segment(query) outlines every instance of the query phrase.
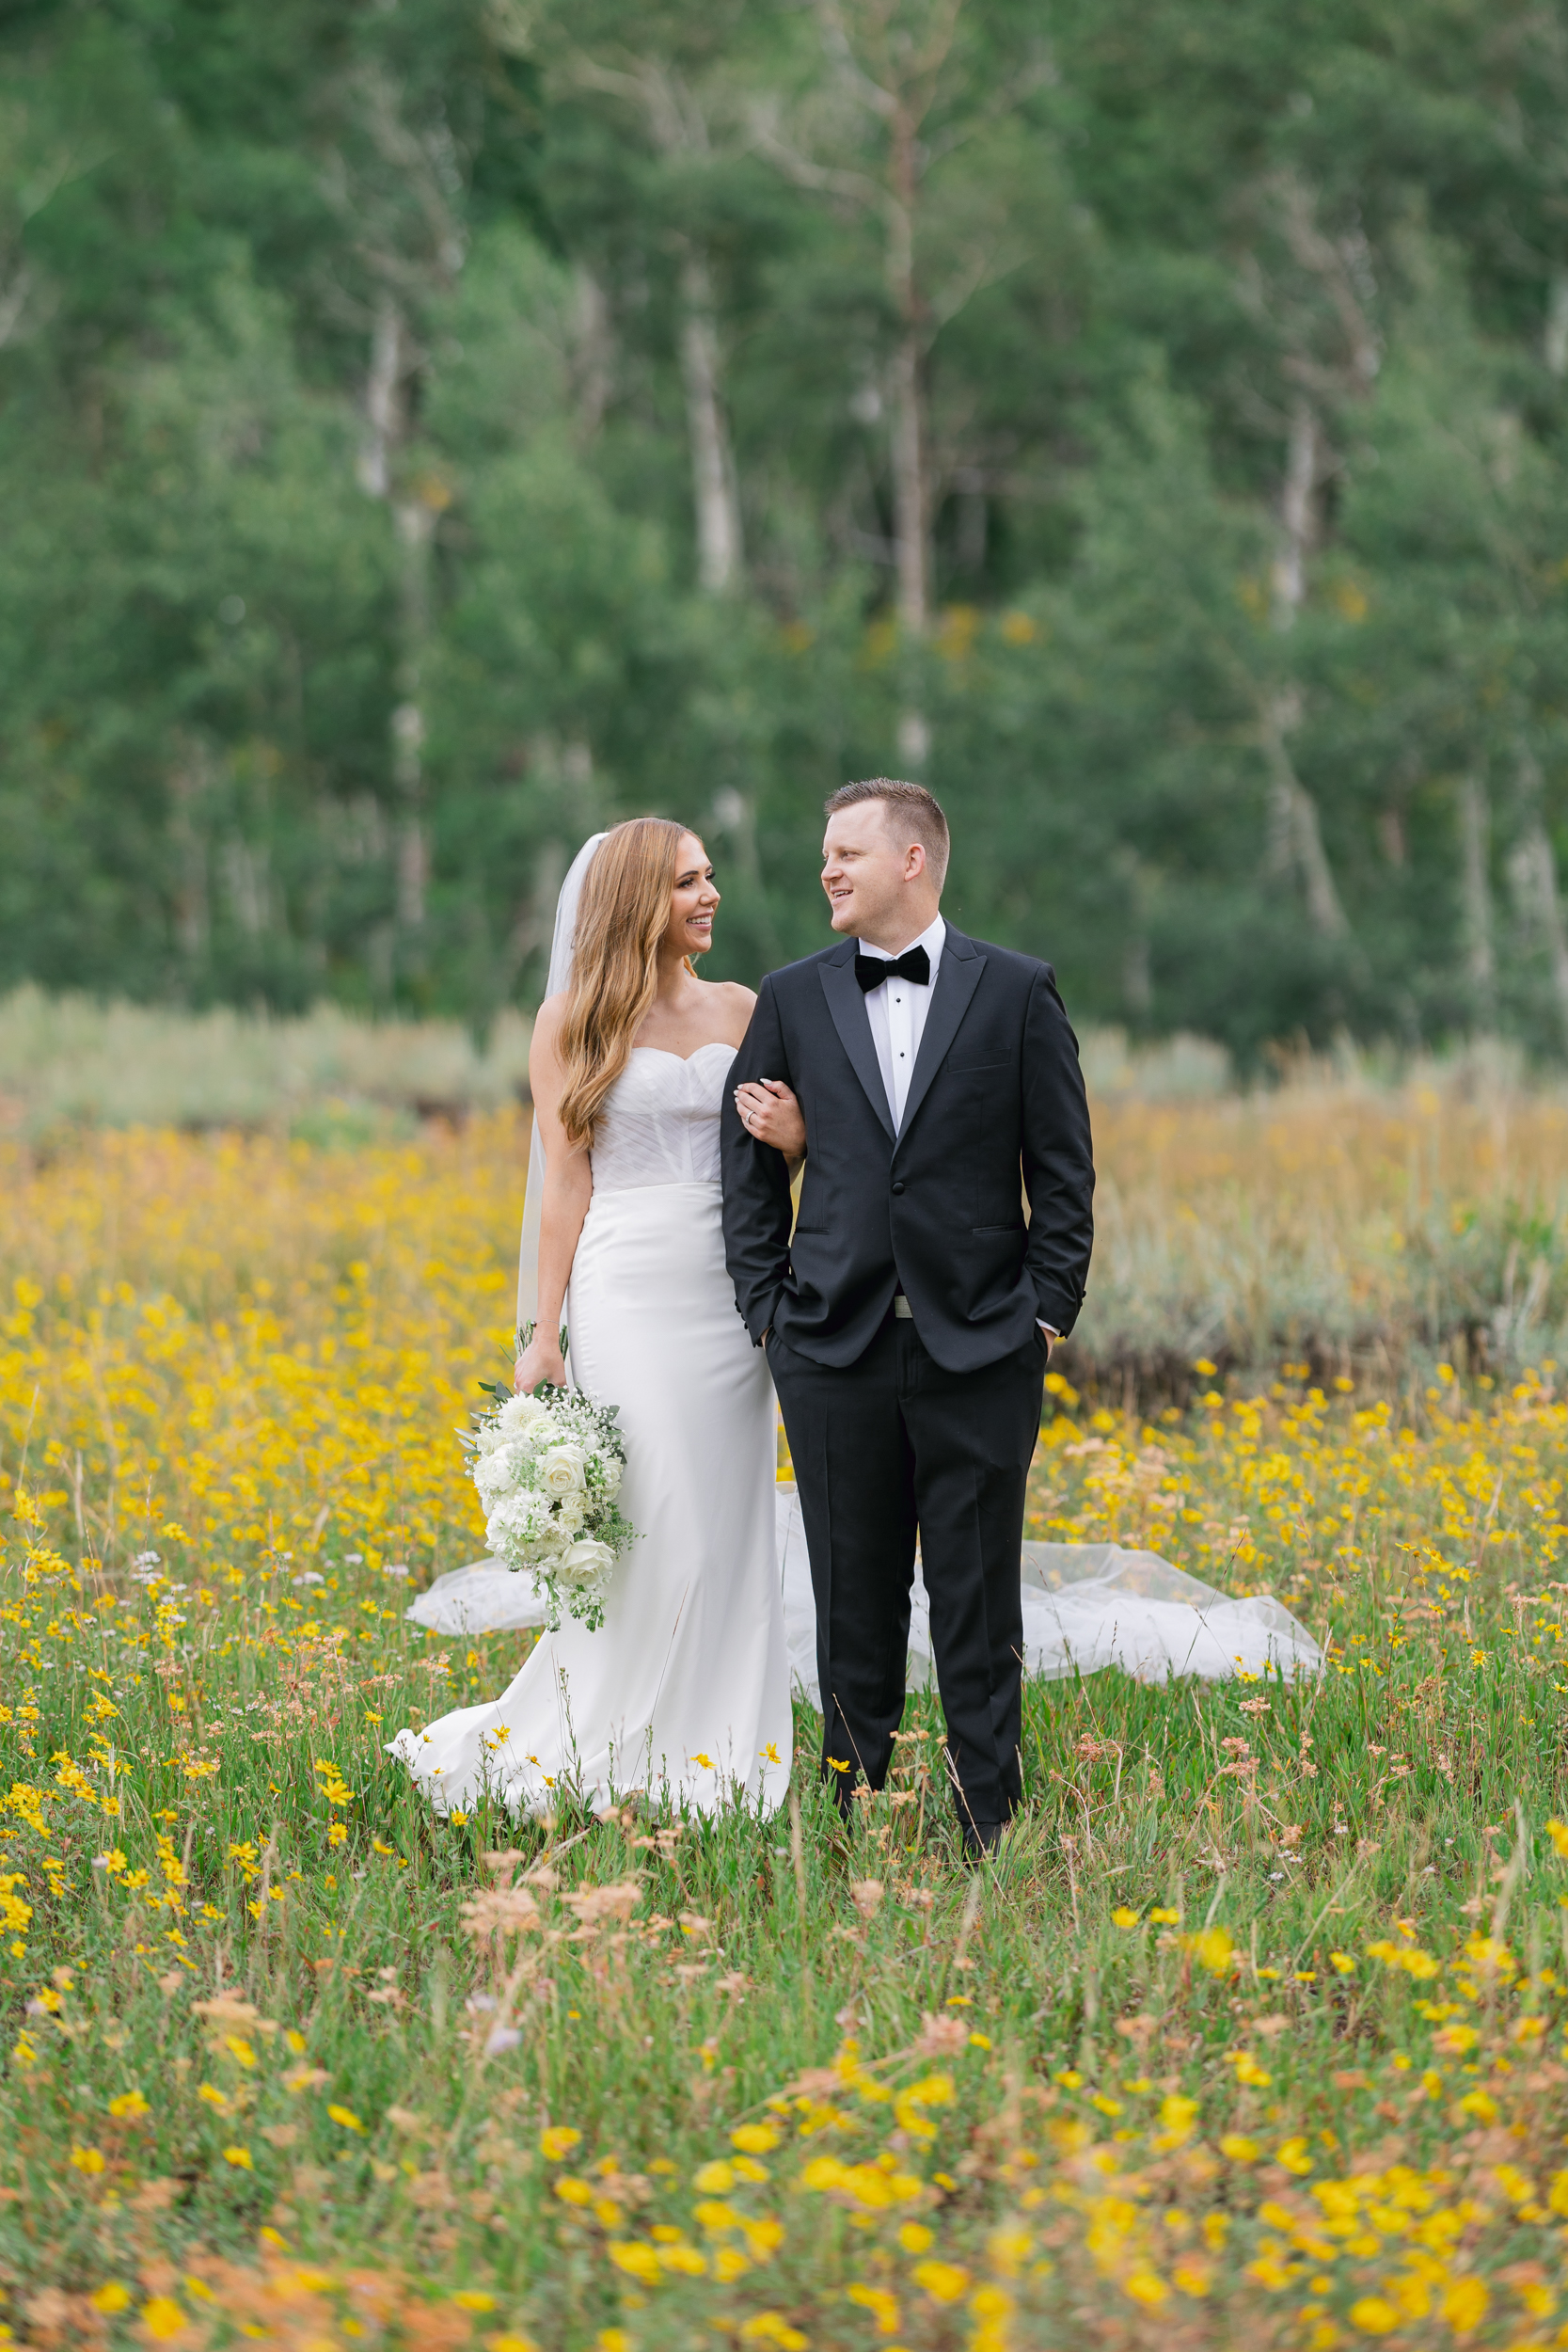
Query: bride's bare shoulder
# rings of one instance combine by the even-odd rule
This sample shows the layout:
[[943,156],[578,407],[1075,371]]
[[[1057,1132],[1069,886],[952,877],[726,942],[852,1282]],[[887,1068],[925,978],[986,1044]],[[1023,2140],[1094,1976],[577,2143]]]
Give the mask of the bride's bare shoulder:
[[707,984],[716,1002],[715,1009],[722,1018],[726,1040],[738,1045],[744,1036],[756,1002],[756,993],[739,982],[715,982]]
[[709,982],[713,996],[727,1010],[737,1012],[749,1021],[757,1000],[755,992],[740,982]]
[[540,1047],[552,1052],[557,1049],[568,1001],[566,992],[561,992],[545,999],[540,1005],[534,1017],[531,1047]]

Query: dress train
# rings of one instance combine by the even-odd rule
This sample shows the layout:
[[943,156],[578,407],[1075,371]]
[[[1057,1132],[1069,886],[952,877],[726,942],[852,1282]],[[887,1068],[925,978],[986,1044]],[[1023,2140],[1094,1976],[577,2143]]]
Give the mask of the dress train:
[[[1116,1666],[1143,1683],[1187,1676],[1204,1678],[1317,1676],[1323,1669],[1322,1649],[1281,1602],[1267,1593],[1233,1598],[1149,1552],[1111,1545],[1029,1543],[1022,1545],[1021,1568],[1026,1674],[1050,1680]],[[451,1636],[542,1625],[544,1606],[531,1580],[484,1560],[439,1577],[406,1613],[413,1623],[433,1633]],[[791,1678],[796,1693],[818,1707],[815,1606],[799,1498],[794,1484],[780,1482],[775,1490],[776,1549]],[[909,1645],[909,1688],[924,1687],[934,1676],[927,1597],[917,1557]]]

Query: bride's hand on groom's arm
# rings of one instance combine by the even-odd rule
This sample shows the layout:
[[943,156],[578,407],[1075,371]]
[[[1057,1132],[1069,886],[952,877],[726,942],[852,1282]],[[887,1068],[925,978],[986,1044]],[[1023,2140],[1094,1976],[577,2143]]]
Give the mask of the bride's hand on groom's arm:
[[806,1150],[806,1125],[797,1097],[788,1086],[782,1081],[764,1080],[745,1083],[736,1088],[736,1104],[743,1125],[754,1139],[777,1149],[792,1163],[802,1160]]

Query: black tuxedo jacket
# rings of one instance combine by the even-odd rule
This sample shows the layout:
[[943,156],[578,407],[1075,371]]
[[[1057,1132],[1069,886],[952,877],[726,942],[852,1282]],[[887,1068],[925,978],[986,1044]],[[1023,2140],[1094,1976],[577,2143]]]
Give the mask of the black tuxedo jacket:
[[[733,1069],[721,1113],[725,1252],[740,1311],[755,1343],[771,1327],[797,1352],[827,1367],[853,1364],[879,1330],[899,1286],[909,1297],[918,1336],[937,1362],[953,1373],[980,1368],[1022,1347],[1041,1319],[1066,1334],[1081,1307],[1092,1245],[1093,1165],[1087,1107],[1075,1042],[1049,964],[971,939],[948,927],[900,1129],[895,1135],[849,940],[768,976]],[[802,1192],[792,1237],[789,1171],[781,1153],[749,1136],[733,1104],[734,1086],[766,1078],[786,1081],[800,1101],[809,1137]]]

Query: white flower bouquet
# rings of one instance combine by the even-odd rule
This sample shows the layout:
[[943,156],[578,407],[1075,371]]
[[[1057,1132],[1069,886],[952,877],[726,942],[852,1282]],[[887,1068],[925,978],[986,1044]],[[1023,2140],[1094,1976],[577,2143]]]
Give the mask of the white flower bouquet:
[[491,1552],[512,1570],[531,1572],[545,1597],[548,1628],[560,1628],[562,1608],[594,1630],[604,1622],[603,1589],[616,1559],[635,1540],[636,1531],[615,1507],[626,1454],[615,1407],[599,1407],[578,1391],[546,1387],[528,1396],[483,1382],[496,1404],[475,1417],[474,1432],[458,1434],[470,1457],[471,1475],[486,1516],[486,1534]]

